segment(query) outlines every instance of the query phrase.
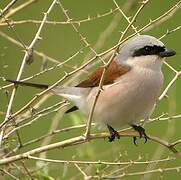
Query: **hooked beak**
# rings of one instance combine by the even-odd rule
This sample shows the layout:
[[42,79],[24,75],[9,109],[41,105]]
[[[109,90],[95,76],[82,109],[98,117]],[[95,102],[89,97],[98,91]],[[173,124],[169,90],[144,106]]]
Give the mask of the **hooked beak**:
[[165,48],[165,51],[159,53],[160,57],[163,57],[161,58],[166,57],[174,56],[176,53],[174,50]]

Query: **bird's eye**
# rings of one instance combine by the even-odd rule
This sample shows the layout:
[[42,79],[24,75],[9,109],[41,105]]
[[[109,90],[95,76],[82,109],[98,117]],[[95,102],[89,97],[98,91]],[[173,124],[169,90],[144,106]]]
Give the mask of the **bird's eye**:
[[142,47],[144,48],[137,49],[133,54],[133,58],[134,56],[138,56],[153,55],[158,55],[160,52],[165,51],[165,47],[163,46],[159,46],[155,45],[151,46],[147,45],[147,46]]
[[144,50],[147,52],[151,51],[151,47],[150,46],[146,46],[145,45]]

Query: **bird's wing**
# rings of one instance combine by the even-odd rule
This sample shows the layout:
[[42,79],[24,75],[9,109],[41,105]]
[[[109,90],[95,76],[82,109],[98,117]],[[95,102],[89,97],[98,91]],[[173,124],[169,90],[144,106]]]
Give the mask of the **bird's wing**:
[[[130,67],[125,65],[121,65],[119,64],[115,61],[113,61],[109,66],[105,73],[104,80],[102,84],[104,85],[108,85],[114,83],[115,80],[126,73],[130,70]],[[100,80],[102,76],[103,70],[104,72],[104,67],[99,67],[87,77],[87,79],[78,84],[76,87],[81,87],[85,88],[90,87],[95,87],[99,86]]]
[[[108,85],[114,83],[116,79],[125,74],[130,70],[130,67],[125,65],[121,65],[116,62],[117,61],[112,61],[112,62],[109,66],[105,73],[103,84],[104,85]],[[100,81],[102,74],[104,70],[104,67],[100,67],[97,69],[88,76],[87,79],[78,84],[76,87],[80,87],[85,88],[95,87],[99,86]],[[78,107],[74,106],[73,107],[67,110],[66,113],[69,113],[78,110]]]

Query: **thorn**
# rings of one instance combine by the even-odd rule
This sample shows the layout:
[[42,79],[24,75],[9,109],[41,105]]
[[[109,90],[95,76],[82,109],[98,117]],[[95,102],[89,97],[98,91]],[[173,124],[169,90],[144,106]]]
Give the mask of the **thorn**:
[[165,93],[164,98],[168,99],[170,97],[166,94]]
[[66,9],[63,11],[66,13],[69,11]]
[[61,3],[57,0],[56,3],[58,5]]
[[40,36],[39,35],[37,39],[39,40],[41,40],[44,39]]
[[65,70],[64,72],[65,76],[68,76],[68,74]]
[[127,17],[128,19],[129,20],[133,17],[131,16]]

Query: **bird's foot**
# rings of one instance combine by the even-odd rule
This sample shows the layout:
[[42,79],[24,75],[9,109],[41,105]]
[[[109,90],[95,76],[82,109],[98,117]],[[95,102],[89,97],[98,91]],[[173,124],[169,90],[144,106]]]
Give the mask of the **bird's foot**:
[[112,126],[107,125],[107,127],[110,133],[110,136],[108,137],[109,141],[110,142],[114,141],[115,137],[116,138],[120,139],[120,136],[118,132],[111,127]]
[[[145,132],[145,129],[143,127],[135,125],[132,125],[132,128],[139,133],[141,139],[143,136],[145,140],[144,144],[145,142],[146,144],[148,137]],[[133,138],[133,143],[137,146],[136,142],[137,138],[135,135]]]

